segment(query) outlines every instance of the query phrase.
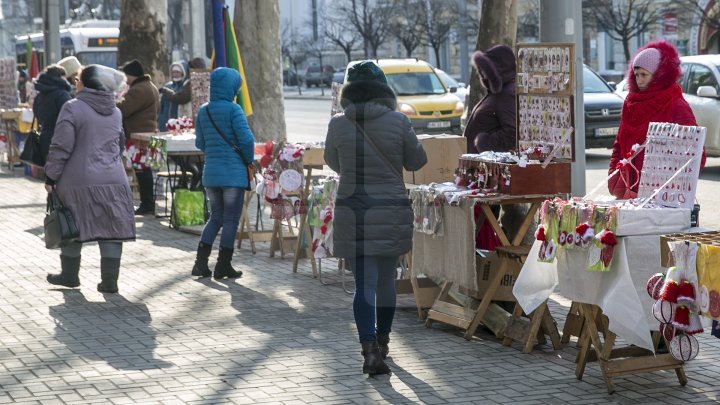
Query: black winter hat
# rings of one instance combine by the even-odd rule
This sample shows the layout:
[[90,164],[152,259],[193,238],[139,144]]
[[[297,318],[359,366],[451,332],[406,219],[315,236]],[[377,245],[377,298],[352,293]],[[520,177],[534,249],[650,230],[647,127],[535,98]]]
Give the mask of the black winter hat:
[[370,60],[365,60],[352,65],[348,70],[347,77],[347,82],[352,82],[368,80],[372,80],[387,84],[387,81],[384,73],[379,66]]
[[144,75],[144,69],[142,63],[136,59],[133,59],[122,66],[121,70],[127,75],[135,76],[136,77],[140,77]]

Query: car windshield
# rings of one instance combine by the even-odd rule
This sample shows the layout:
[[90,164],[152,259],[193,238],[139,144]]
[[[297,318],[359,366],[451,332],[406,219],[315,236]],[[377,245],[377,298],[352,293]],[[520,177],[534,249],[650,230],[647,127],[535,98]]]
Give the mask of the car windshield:
[[444,71],[442,70],[436,69],[436,72],[440,78],[447,87],[455,87],[459,88],[460,87],[459,83]]
[[388,84],[395,92],[399,96],[437,94],[442,94],[446,93],[446,89],[440,81],[437,75],[432,72],[413,72],[411,73],[399,73],[386,75]]
[[608,93],[612,92],[608,85],[598,76],[589,69],[586,66],[583,70],[583,93]]

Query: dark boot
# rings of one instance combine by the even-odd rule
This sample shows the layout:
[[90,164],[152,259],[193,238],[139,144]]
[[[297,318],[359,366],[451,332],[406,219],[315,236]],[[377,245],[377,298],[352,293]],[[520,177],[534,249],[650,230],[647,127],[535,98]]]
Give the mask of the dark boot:
[[377,339],[380,351],[381,357],[384,359],[386,359],[389,353],[389,348],[388,344],[390,340],[389,335],[390,334],[382,334],[378,333],[377,335]]
[[363,370],[363,374],[375,375],[382,374],[389,374],[391,373],[389,368],[382,359],[377,341],[369,341],[365,342],[361,342],[362,348],[362,354],[364,357]]
[[136,171],[136,176],[138,183],[138,188],[141,202],[139,207],[135,211],[135,215],[153,214],[155,210],[154,193],[152,170],[148,169],[141,171]]
[[61,274],[48,274],[47,279],[48,282],[54,285],[59,285],[67,287],[80,287],[79,275],[78,277],[79,272],[81,257],[69,257],[60,255],[61,263]]
[[229,278],[238,278],[242,276],[242,271],[237,271],[231,266],[231,262],[234,249],[232,248],[227,248],[220,246],[218,258],[214,271],[213,279],[219,280],[226,277]]
[[117,283],[120,267],[120,258],[101,258],[101,283],[98,284],[97,289],[99,292],[106,293],[118,293],[118,288]]
[[212,249],[212,245],[208,245],[200,242],[197,249],[196,257],[194,265],[191,274],[193,276],[204,277],[208,277],[212,275],[212,273],[208,266],[208,262],[210,254]]

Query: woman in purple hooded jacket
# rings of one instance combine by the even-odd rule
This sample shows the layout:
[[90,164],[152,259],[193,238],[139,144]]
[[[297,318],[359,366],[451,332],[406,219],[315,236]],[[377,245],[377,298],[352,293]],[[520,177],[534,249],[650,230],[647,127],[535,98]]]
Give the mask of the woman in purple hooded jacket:
[[101,255],[100,269],[102,282],[97,285],[98,291],[106,293],[118,293],[117,285],[123,241],[135,241],[136,233],[132,195],[121,158],[124,143],[122,125],[122,115],[115,102],[115,94],[124,82],[124,75],[113,69],[98,65],[89,65],[83,69],[78,82],[76,98],[65,103],[60,111],[45,168],[47,178],[45,187],[48,192],[55,191],[63,203],[72,213],[79,230],[79,239],[61,248],[61,273],[47,275],[48,283],[70,287],[79,287],[80,254],[84,242],[98,241]]
[[478,72],[482,85],[487,89],[487,95],[472,109],[464,134],[467,139],[467,147],[468,153],[478,153],[486,151],[505,152],[516,148],[516,119],[515,86],[516,66],[515,55],[512,49],[505,45],[497,45],[484,52],[476,51],[471,58]]

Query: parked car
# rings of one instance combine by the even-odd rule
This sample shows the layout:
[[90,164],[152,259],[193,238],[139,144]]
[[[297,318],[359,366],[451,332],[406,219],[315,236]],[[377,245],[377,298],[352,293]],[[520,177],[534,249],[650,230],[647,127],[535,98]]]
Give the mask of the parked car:
[[320,85],[324,85],[331,86],[333,75],[335,71],[334,67],[327,65],[323,65],[322,68],[318,65],[307,66],[305,73],[305,83],[308,88],[314,85],[319,87]]
[[[417,134],[434,133],[460,133],[460,117],[463,111],[464,105],[444,84],[430,64],[418,59],[380,59],[375,61],[385,74],[389,85],[396,94],[398,103],[398,110],[409,117]],[[348,64],[349,67],[360,61],[353,61]]]
[[344,83],[345,73],[346,68],[340,68],[342,69],[338,69],[333,73],[332,80],[334,82],[342,84]]
[[460,83],[444,71],[436,68],[435,71],[448,89],[449,89],[450,93],[454,94],[458,99],[464,103],[469,92],[469,88],[464,83]]
[[624,101],[623,98],[613,92],[613,88],[600,76],[589,67],[583,64],[583,86],[585,129],[585,148],[611,148],[619,129],[622,107]]
[[720,54],[682,56],[681,63],[682,75],[679,82],[685,98],[692,109],[699,126],[707,127],[705,146],[706,155],[716,157],[720,156]]
[[289,86],[294,86],[301,85],[303,81],[302,75],[301,75],[296,71],[292,68],[288,69],[283,69],[283,84]]
[[616,84],[614,92],[616,94],[622,98],[625,99],[629,91],[627,78],[625,78],[618,83]]

